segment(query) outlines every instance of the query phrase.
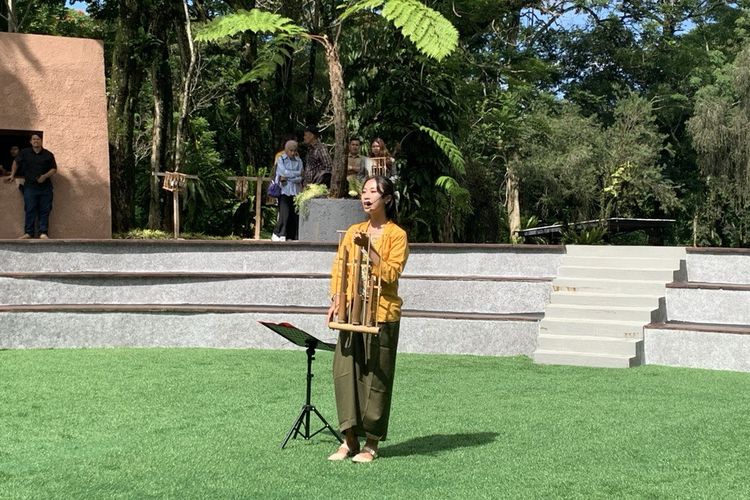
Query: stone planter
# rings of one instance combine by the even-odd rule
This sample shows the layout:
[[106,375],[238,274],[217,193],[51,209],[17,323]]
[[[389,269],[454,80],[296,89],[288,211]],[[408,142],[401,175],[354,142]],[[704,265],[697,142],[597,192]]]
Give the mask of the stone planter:
[[319,241],[338,242],[337,230],[345,230],[353,224],[366,220],[366,215],[363,210],[359,199],[339,199],[318,198],[309,200],[307,206],[309,210],[307,215],[300,214],[299,225],[299,241]]

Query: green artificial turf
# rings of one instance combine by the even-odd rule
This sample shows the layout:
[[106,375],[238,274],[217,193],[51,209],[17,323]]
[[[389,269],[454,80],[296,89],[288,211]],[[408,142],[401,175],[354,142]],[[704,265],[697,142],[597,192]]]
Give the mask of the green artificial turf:
[[[529,359],[399,354],[389,440],[381,445],[381,457],[374,464],[330,463],[325,459],[337,446],[331,435],[321,434],[308,441],[293,439],[284,451],[278,447],[304,401],[305,352],[301,351],[170,349],[97,349],[89,350],[17,350],[0,352],[0,498],[342,498],[655,497],[749,498],[750,494],[750,374],[656,367],[618,370],[536,366]],[[332,423],[336,421],[330,374],[331,353],[317,353],[312,401]]]

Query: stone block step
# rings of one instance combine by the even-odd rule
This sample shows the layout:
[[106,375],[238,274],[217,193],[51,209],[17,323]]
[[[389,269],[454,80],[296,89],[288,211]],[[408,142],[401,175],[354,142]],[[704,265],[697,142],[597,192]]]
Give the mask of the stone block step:
[[730,248],[689,248],[687,254],[687,267],[688,275],[686,279],[692,282],[727,283],[750,285],[750,249]]
[[555,319],[604,320],[615,321],[638,322],[644,325],[659,318],[651,316],[655,308],[649,307],[633,307],[590,305],[558,304],[549,304],[545,310],[545,319],[553,320]]
[[661,297],[657,295],[641,295],[619,294],[572,292],[557,291],[551,295],[551,304],[597,305],[601,306],[612,305],[627,307],[648,307],[657,308]]
[[[137,304],[141,303],[168,304],[200,303],[207,304],[252,304],[314,306],[328,305],[330,276],[322,273],[41,273],[0,273],[0,304],[72,303],[77,304]],[[448,308],[453,311],[485,313],[514,313],[543,312],[551,291],[550,281],[542,279],[439,276],[424,277],[402,276],[400,294],[412,309],[442,311]]]
[[671,270],[679,268],[679,260],[674,258],[657,258],[635,257],[606,257],[566,255],[562,261],[562,265],[566,266],[583,267],[608,268],[629,269],[652,269]]
[[665,281],[643,281],[608,279],[582,278],[555,278],[552,283],[553,291],[596,293],[625,294],[636,295],[651,295],[664,296]]
[[644,329],[645,363],[670,366],[750,372],[750,325],[734,325],[676,322],[656,323],[649,325]]
[[665,270],[659,269],[632,269],[597,267],[580,267],[570,266],[566,263],[558,269],[558,277],[562,279],[567,278],[581,278],[608,279],[630,281],[660,281],[664,283],[674,281],[675,270],[669,269]]
[[[248,241],[110,240],[2,240],[0,244],[0,272],[27,272],[31,270],[42,272],[156,272],[168,270],[175,272],[231,272],[244,273],[288,270],[301,273],[330,273],[335,257],[336,243]],[[415,275],[480,275],[546,277],[555,276],[564,251],[562,246],[456,244],[452,245],[410,244],[410,256],[404,272]]]
[[730,284],[684,283],[669,284],[666,291],[667,318],[671,321],[702,323],[717,323],[741,325],[750,324],[750,286]]
[[548,351],[554,351],[565,352],[569,351],[583,353],[608,354],[633,356],[637,356],[642,348],[643,341],[634,339],[615,338],[596,336],[572,335],[560,335],[540,334],[538,340],[537,349]]
[[537,350],[533,356],[535,362],[541,364],[584,366],[589,367],[612,368],[628,368],[639,364],[635,356],[619,355],[612,355],[558,351]]
[[549,319],[545,317],[539,324],[540,334],[563,335],[600,336],[606,337],[634,339],[642,340],[643,332],[643,327],[645,323],[641,322],[623,321],[613,321],[586,319]]
[[[0,349],[23,348],[136,347],[186,347],[287,349],[296,347],[261,325],[257,321],[288,322],[327,342],[335,343],[338,333],[325,326],[325,308],[284,308],[180,306],[147,305],[131,306],[83,306],[52,307],[0,308]],[[538,322],[529,317],[475,315],[471,320],[465,317],[411,312],[401,319],[399,352],[489,355],[495,356],[532,355],[536,343]],[[304,367],[304,353],[300,352],[300,366]]]
[[566,245],[566,255],[573,256],[587,256],[616,258],[620,257],[631,258],[646,258],[675,259],[679,260],[685,258],[686,252],[685,247],[665,247],[643,246],[622,246],[600,245]]

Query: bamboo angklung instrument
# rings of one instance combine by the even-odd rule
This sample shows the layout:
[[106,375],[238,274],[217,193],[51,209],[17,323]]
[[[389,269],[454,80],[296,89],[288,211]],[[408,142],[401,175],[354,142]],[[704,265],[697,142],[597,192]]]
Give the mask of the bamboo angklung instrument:
[[372,169],[371,176],[379,176],[388,177],[388,157],[375,157],[371,158],[372,164]]
[[[377,319],[377,311],[381,290],[381,279],[372,274],[372,267],[369,256],[371,247],[369,241],[366,249],[356,247],[356,254],[350,263],[350,255],[347,248],[342,249],[342,257],[338,264],[340,280],[337,287],[337,293],[338,307],[335,321],[329,322],[329,328],[346,331],[375,334],[379,333],[379,327]],[[347,294],[351,290],[351,295]]]
[[344,248],[342,251],[342,256],[339,263],[339,278],[340,280],[336,300],[338,301],[337,322],[342,323],[346,323],[348,318],[348,310],[346,298],[348,282],[347,277],[348,249]]

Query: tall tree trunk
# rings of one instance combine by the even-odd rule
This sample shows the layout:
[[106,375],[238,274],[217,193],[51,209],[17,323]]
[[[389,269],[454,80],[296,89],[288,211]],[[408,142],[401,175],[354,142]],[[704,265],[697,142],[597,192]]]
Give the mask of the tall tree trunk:
[[511,160],[507,165],[505,177],[506,191],[505,207],[508,215],[509,233],[509,238],[511,243],[519,242],[520,238],[517,233],[521,228],[519,185],[519,180],[515,172],[515,165],[518,160],[517,155],[514,154]]
[[347,143],[347,122],[345,102],[345,87],[343,77],[343,71],[340,61],[338,44],[330,41],[326,35],[320,38],[323,42],[328,67],[331,96],[333,108],[334,140],[334,150],[331,189],[331,196],[335,198],[344,197],[348,191],[346,175],[347,161],[346,153]]
[[169,148],[172,126],[173,98],[172,83],[172,74],[169,62],[169,32],[168,28],[172,18],[168,13],[158,13],[150,29],[153,36],[162,37],[154,51],[152,64],[150,70],[152,85],[154,110],[153,115],[152,146],[150,163],[152,175],[150,182],[150,195],[148,229],[161,229],[163,224],[162,201],[163,192],[160,180],[155,174],[169,169]]
[[15,5],[15,0],[0,0],[0,17],[4,22],[2,27],[3,31],[12,32],[17,32],[17,23]]
[[195,84],[197,69],[197,55],[193,39],[191,23],[187,0],[182,1],[182,16],[177,18],[175,22],[177,34],[178,45],[180,49],[183,71],[182,92],[180,98],[180,107],[175,136],[175,171],[183,170],[185,154],[185,146],[190,110],[190,97]]
[[130,229],[134,220],[135,157],[133,148],[135,115],[136,106],[143,79],[143,68],[139,57],[140,51],[136,44],[139,37],[141,13],[139,9],[140,2],[136,0],[118,0],[118,27],[113,50],[110,84],[110,100],[108,108],[109,143],[110,151],[110,172],[113,232],[123,232]]

